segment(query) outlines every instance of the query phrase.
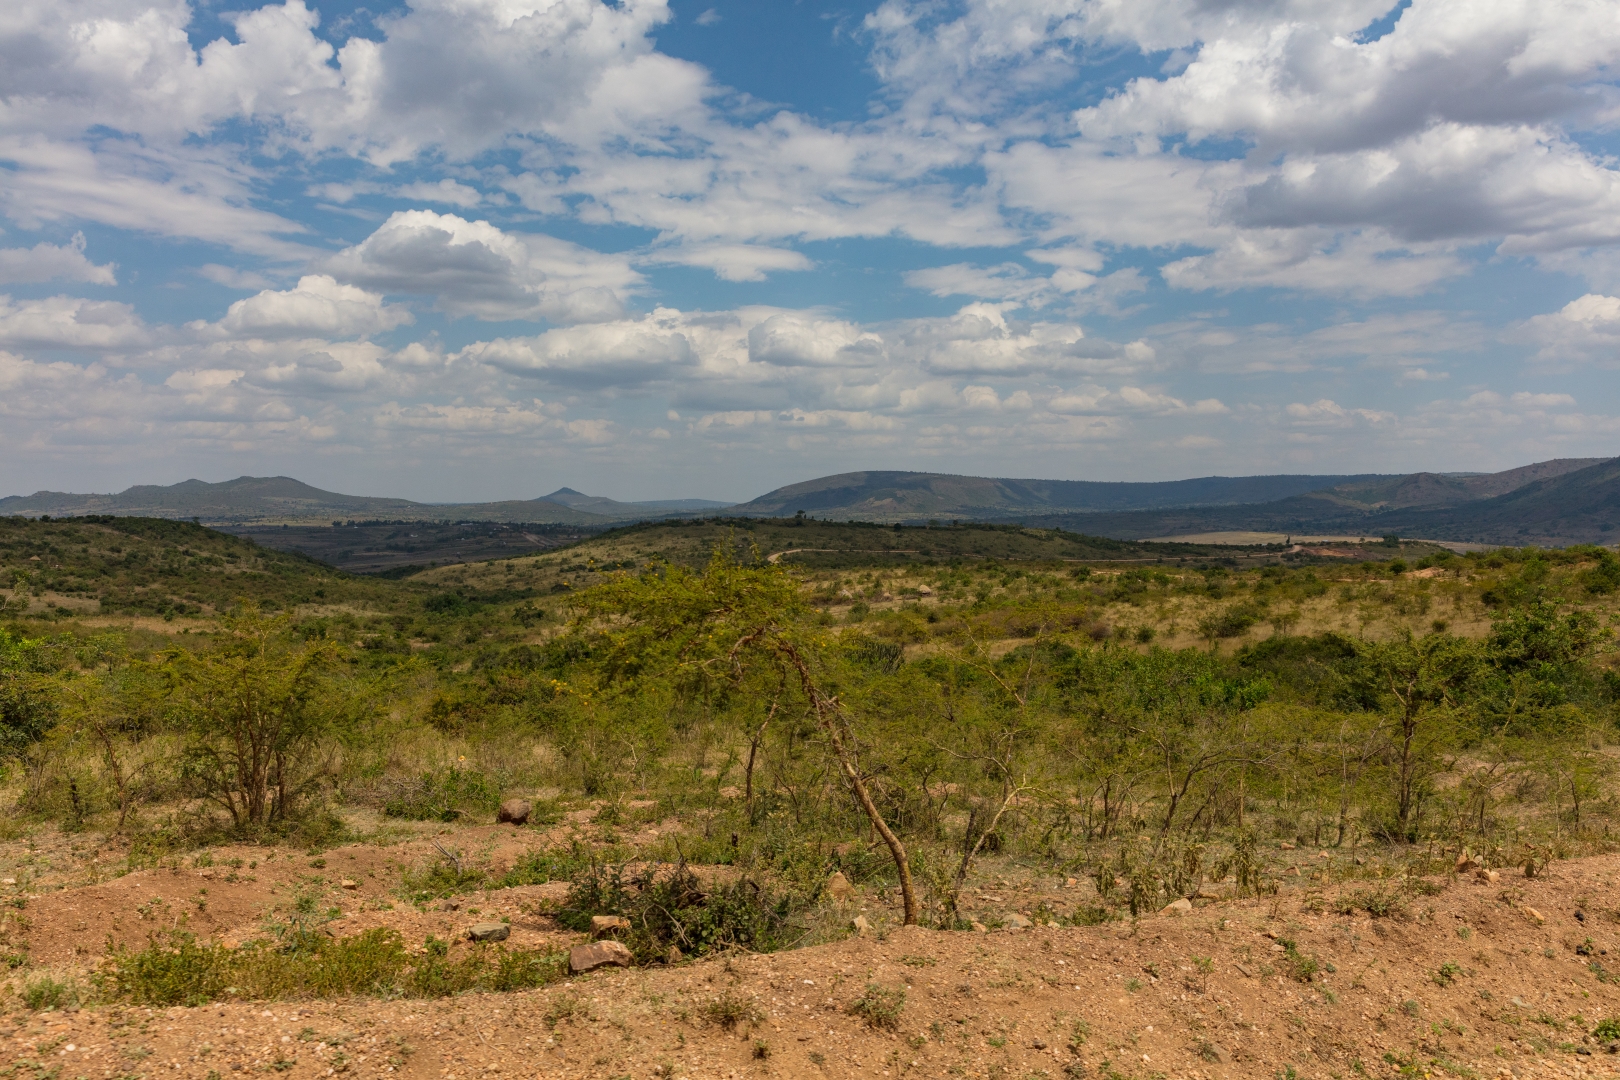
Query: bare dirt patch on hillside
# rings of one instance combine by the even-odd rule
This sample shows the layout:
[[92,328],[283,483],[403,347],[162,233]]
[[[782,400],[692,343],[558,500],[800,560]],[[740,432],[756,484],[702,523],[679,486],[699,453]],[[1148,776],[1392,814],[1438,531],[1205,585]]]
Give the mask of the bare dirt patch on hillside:
[[[845,921],[864,911],[873,931],[829,944],[763,956],[742,954],[635,970],[606,969],[534,991],[437,999],[241,1002],[162,1010],[102,1003],[76,1010],[31,1012],[7,997],[0,1064],[10,1075],[106,1078],[142,1076],[659,1077],[1147,1077],[1549,1076],[1620,1075],[1620,1056],[1590,1032],[1620,1011],[1620,917],[1614,894],[1620,855],[1557,863],[1538,880],[1505,869],[1496,883],[1445,874],[1418,887],[1389,878],[1300,885],[1264,899],[1201,901],[1192,912],[1102,924],[964,933],[893,927],[895,915],[875,894],[858,897],[834,913]],[[565,886],[554,884],[464,894],[443,902],[408,904],[397,896],[398,873],[428,842],[354,846],[324,853],[325,867],[284,851],[247,872],[216,851],[214,867],[152,870],[38,894],[22,908],[34,971],[88,981],[109,934],[136,940],[172,909],[187,910],[192,930],[232,941],[250,935],[290,889],[323,874],[344,914],[327,927],[339,937],[386,925],[419,947],[427,935],[462,938],[470,921],[510,919],[514,947],[563,947],[584,941],[548,917]],[[974,908],[1009,920],[1075,905],[1063,883],[1008,883],[972,894]],[[512,845],[539,843],[544,836],[507,830]],[[206,912],[193,902],[206,887]]]

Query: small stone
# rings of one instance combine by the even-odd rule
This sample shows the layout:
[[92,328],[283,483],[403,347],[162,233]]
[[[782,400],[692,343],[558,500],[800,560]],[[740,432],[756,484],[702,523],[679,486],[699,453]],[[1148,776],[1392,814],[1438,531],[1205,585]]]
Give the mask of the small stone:
[[927,585],[920,585],[918,588],[918,594],[925,597],[934,595],[931,587]]
[[340,880],[340,887],[345,890],[357,890],[359,887],[359,883],[352,879],[345,879]]
[[1030,1048],[1037,1050],[1046,1050],[1048,1044],[1042,1039],[1038,1037],[1031,1040],[1030,1044]]
[[1294,850],[1296,845],[1292,843],[1284,841],[1279,844],[1279,848],[1282,850]]
[[1454,865],[1454,872],[1458,875],[1482,868],[1481,864],[1466,851],[1462,851],[1458,856]]
[[1297,866],[1291,866],[1285,872],[1284,870],[1285,875],[1294,876],[1300,876],[1301,872]]
[[872,927],[865,915],[857,915],[852,921],[852,927],[857,935],[865,935],[871,932]]
[[1066,878],[1064,888],[1074,888],[1078,886],[1078,878],[1071,877]]
[[16,879],[8,877],[9,878],[0,879],[0,884],[9,885],[16,885]]
[[617,931],[630,929],[631,925],[628,919],[617,915],[596,915],[591,917],[591,931],[594,937],[601,937]]
[[1209,1043],[1202,1049],[1205,1054],[1219,1064],[1230,1064],[1231,1060],[1230,1053],[1218,1044],[1213,1043]]
[[1022,930],[1030,928],[1033,925],[1029,919],[1018,913],[1008,913],[1003,918],[1003,924],[1006,928],[1016,930]]
[[516,826],[521,826],[525,825],[532,811],[532,804],[527,800],[519,798],[513,798],[502,802],[498,810],[497,817],[497,823],[510,823]]
[[1498,871],[1484,868],[1482,867],[1474,871],[1474,876],[1477,881],[1483,884],[1494,884],[1500,882],[1500,875]]
[[855,889],[841,871],[835,871],[828,880],[826,888],[829,895],[834,901],[842,903],[848,901],[854,897]]
[[470,940],[477,942],[505,941],[509,936],[510,929],[507,924],[491,922],[473,924],[468,930],[467,935]]
[[1326,851],[1320,851],[1317,856],[1320,859],[1331,859],[1331,854]]
[[1545,916],[1535,908],[1526,906],[1523,910],[1530,918],[1539,924],[1546,921]]
[[1191,913],[1194,907],[1189,899],[1181,897],[1162,908],[1160,913],[1167,916],[1177,916]]
[[987,933],[988,929],[984,924],[975,920],[969,923],[970,929],[976,933]]
[[587,972],[606,965],[614,965],[624,967],[632,966],[632,954],[626,946],[616,941],[600,941],[589,944],[576,946],[570,950],[569,961],[571,971],[575,973]]

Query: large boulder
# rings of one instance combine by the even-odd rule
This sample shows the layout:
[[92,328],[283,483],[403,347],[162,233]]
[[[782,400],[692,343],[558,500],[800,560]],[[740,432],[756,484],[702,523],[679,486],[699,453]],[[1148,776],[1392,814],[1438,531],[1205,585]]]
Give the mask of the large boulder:
[[468,930],[467,935],[469,939],[475,942],[482,942],[505,941],[509,936],[509,926],[503,923],[491,922],[473,924]]
[[624,967],[631,966],[633,958],[629,949],[621,943],[609,939],[572,947],[569,956],[570,971],[577,974],[590,971],[603,966],[612,965]]
[[522,827],[527,821],[532,811],[532,804],[526,799],[514,798],[503,801],[498,810],[497,819],[498,823],[509,823]]

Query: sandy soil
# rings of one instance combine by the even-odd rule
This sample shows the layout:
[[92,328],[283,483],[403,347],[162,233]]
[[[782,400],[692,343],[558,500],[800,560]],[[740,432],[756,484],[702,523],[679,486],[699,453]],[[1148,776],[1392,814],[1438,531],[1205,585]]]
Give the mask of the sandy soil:
[[[431,1000],[236,1003],[167,1011],[105,1005],[72,1012],[29,1013],[12,1000],[1,1020],[0,1076],[101,1078],[230,1075],[457,1077],[954,1077],[1346,1077],[1354,1075],[1620,1076],[1620,1057],[1588,1034],[1599,1020],[1620,1014],[1620,915],[1614,894],[1620,855],[1561,862],[1535,881],[1507,869],[1495,884],[1446,875],[1433,896],[1414,895],[1398,918],[1334,914],[1335,899],[1368,883],[1301,884],[1272,898],[1200,902],[1192,912],[1097,926],[953,933],[893,927],[894,912],[876,896],[857,897],[838,912],[843,919],[865,912],[875,929],[836,943],[766,956],[742,955],[639,970],[607,969],[535,992]],[[163,869],[33,894],[12,934],[26,938],[36,968],[92,964],[109,934],[135,939],[186,910],[192,928],[228,940],[249,936],[287,891],[323,877],[346,914],[331,926],[339,935],[388,924],[411,940],[462,933],[469,922],[508,916],[515,946],[579,943],[535,909],[561,892],[555,885],[472,894],[422,910],[389,896],[398,872],[426,843],[415,840],[387,847],[356,846],[325,853],[323,869],[304,856],[262,851],[253,870],[220,865],[243,855],[216,851],[214,867]],[[998,882],[969,898],[981,915],[1033,914],[1036,902],[1071,910],[1083,885]],[[873,1026],[850,1008],[870,986],[906,994],[894,1030]],[[493,859],[549,840],[537,830],[465,829],[457,834],[463,847],[482,834]],[[1308,982],[1288,976],[1294,957],[1313,959],[1320,971]],[[717,1001],[742,1018],[729,1028],[713,1018]],[[1328,871],[1342,857],[1295,852]]]

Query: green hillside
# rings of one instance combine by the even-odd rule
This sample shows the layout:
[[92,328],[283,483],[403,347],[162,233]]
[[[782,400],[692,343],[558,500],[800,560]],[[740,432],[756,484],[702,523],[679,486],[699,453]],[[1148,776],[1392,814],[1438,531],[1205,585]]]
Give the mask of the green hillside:
[[798,512],[838,520],[921,522],[930,518],[988,519],[1022,513],[1129,510],[1156,507],[1265,502],[1349,482],[1399,480],[1395,477],[1282,475],[1241,477],[1208,477],[1176,481],[1140,483],[995,478],[918,472],[868,471],[823,477],[780,488],[729,510],[739,516],[789,516]]
[[33,521],[21,518],[0,518],[0,583],[6,614],[142,615],[149,616],[208,615],[243,599],[255,602],[268,611],[302,605],[363,605],[374,609],[396,606],[411,590],[386,582],[347,575],[300,554],[275,551],[199,525],[166,520],[99,516],[62,521]]

